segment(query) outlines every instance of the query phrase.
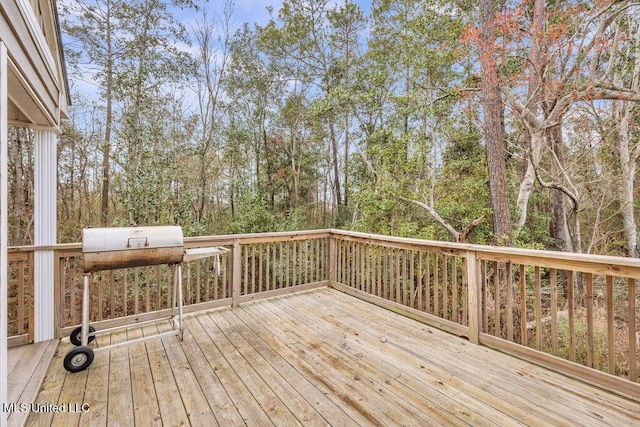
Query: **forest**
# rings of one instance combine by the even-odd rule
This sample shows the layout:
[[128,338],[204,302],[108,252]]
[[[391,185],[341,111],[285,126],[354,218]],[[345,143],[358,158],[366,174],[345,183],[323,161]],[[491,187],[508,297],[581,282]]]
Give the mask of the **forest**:
[[[58,0],[73,105],[58,142],[58,242],[79,242],[82,227],[179,224],[187,235],[198,235],[334,228],[418,238],[639,257],[637,165],[640,158],[640,3],[631,1],[571,0],[373,0],[366,5],[350,0],[284,0],[279,8],[268,7],[270,19],[264,24],[239,22],[233,1],[155,0]],[[33,244],[33,157],[30,130],[15,128],[10,132],[10,245]],[[194,18],[188,23],[180,19],[188,11]]]

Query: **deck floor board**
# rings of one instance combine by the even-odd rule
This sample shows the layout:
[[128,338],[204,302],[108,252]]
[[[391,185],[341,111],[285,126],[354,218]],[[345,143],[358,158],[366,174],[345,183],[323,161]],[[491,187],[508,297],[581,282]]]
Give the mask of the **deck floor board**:
[[[8,403],[30,405],[34,400],[42,384],[51,361],[55,354],[58,342],[57,339],[30,345],[25,345],[8,349]],[[22,426],[25,422],[29,412],[16,411],[9,414],[8,419],[8,425],[12,427],[17,426]]]
[[[323,288],[191,315],[185,319],[184,343],[172,336],[96,355],[93,365],[82,373],[70,374],[63,370],[62,359],[72,345],[66,340],[61,341],[36,401],[40,404],[89,404],[87,413],[32,414],[26,425],[132,425],[345,425],[603,425],[639,425],[638,403],[487,348],[473,345],[467,341],[334,290]],[[126,336],[130,340],[169,329],[167,321],[129,330]],[[123,333],[97,338],[100,346],[124,339]]]
[[[425,325],[420,325],[419,331],[427,333],[427,338],[437,336],[438,346],[424,346],[424,340],[414,338],[416,334],[397,333],[405,328],[415,327],[415,322],[401,316],[396,316],[389,312],[381,313],[373,306],[363,306],[356,317],[349,320],[349,324],[341,323],[335,325],[341,329],[349,328],[354,323],[367,328],[381,336],[392,335],[401,342],[404,350],[414,353],[416,358],[430,356],[429,361],[454,374],[454,378],[467,380],[466,382],[494,392],[501,402],[517,400],[520,406],[529,404],[529,414],[542,413],[547,421],[555,416],[557,422],[573,425],[577,422],[589,424],[593,419],[602,420],[612,425],[619,425],[630,420],[640,424],[640,414],[628,400],[583,383],[502,353],[483,347],[474,346],[463,340],[441,340],[440,336],[443,332]],[[320,293],[315,293],[310,299],[301,301],[300,305],[315,304],[316,309],[311,311],[307,308],[306,312],[324,313],[324,317],[330,316],[338,322],[346,318],[331,314],[338,313],[351,307],[342,299],[330,300]],[[439,356],[443,348],[456,355],[456,364],[441,360]],[[574,409],[568,413],[565,409],[568,405]]]

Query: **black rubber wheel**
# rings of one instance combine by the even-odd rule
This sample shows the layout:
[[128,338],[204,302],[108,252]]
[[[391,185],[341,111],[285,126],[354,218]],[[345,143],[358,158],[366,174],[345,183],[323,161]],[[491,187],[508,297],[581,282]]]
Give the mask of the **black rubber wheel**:
[[[80,326],[72,331],[70,335],[70,342],[76,346],[81,346],[82,344],[81,337],[82,339],[82,329]],[[89,335],[88,339],[88,343],[90,343],[95,339],[95,335]],[[94,327],[90,325],[89,328],[89,333],[92,333],[96,331]]]
[[94,353],[92,349],[88,347],[84,346],[80,346],[73,349],[65,356],[63,363],[65,369],[69,372],[74,373],[82,371],[88,368],[92,364],[94,357]]

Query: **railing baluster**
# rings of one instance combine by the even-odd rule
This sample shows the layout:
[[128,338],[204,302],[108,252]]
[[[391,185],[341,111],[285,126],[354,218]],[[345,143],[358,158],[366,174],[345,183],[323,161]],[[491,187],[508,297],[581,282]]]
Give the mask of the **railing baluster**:
[[402,292],[402,299],[401,303],[406,306],[407,306],[409,302],[407,284],[408,280],[407,279],[407,266],[408,250],[405,249],[400,252],[402,259],[401,273],[400,277],[400,281]]
[[450,257],[443,255],[442,260],[442,267],[443,271],[442,278],[442,316],[444,319],[448,319],[448,311],[449,297],[448,292],[449,294],[448,279],[448,264]]
[[553,356],[558,354],[558,345],[557,322],[557,274],[556,269],[552,268],[550,271],[551,303],[551,329],[552,351]]
[[284,282],[283,278],[284,270],[284,255],[282,241],[278,246],[280,253],[279,252],[280,257],[278,259],[278,266],[279,266],[278,270],[279,284],[278,288],[284,288]]
[[501,328],[500,313],[501,309],[500,304],[500,267],[499,263],[495,260],[494,265],[493,279],[494,285],[494,335],[500,338],[501,334]]
[[575,308],[574,285],[574,271],[567,271],[567,285],[568,287],[567,292],[569,316],[569,361],[576,361],[575,332]]
[[607,308],[607,349],[608,373],[615,374],[614,343],[614,309],[613,286],[613,280],[612,276],[608,275],[606,276]]
[[24,269],[24,261],[18,261],[17,266],[17,281],[16,285],[17,289],[17,334],[24,334],[24,320],[25,316],[24,312],[25,298]]
[[381,297],[387,299],[388,299],[388,292],[389,260],[389,250],[385,247],[381,247],[381,261],[383,270],[382,275],[382,286]]
[[513,275],[512,266],[511,262],[507,262],[505,267],[506,269],[507,287],[506,291],[507,305],[506,311],[507,333],[507,337],[508,341],[512,342],[514,341],[513,308]]
[[536,341],[536,349],[542,350],[542,312],[541,289],[541,276],[540,267],[536,266],[535,269],[535,307],[534,311],[536,332],[535,331]]
[[[134,314],[138,314],[140,310],[139,307],[139,280],[138,267],[137,267],[133,269],[134,273]],[[200,290],[198,286],[198,303],[200,299]],[[199,278],[199,269],[198,271],[198,280]],[[199,279],[198,282],[199,284]]]
[[480,275],[481,292],[480,307],[483,320],[481,324],[483,333],[488,333],[489,327],[489,319],[488,294],[489,290],[487,272],[487,262],[481,259],[480,264],[481,277]]
[[263,256],[264,250],[263,243],[259,243],[261,244],[258,244],[258,287],[257,285],[258,292],[261,292],[265,290],[264,287],[264,263]]
[[433,313],[431,306],[431,253],[426,251],[425,274],[426,279],[425,288],[425,310],[430,313]]
[[291,260],[290,253],[291,255],[290,241],[286,241],[285,258],[286,258],[285,265],[285,272],[286,270],[285,279],[285,283],[286,283],[285,287],[289,287],[291,283],[290,278],[290,264]]
[[636,279],[628,278],[628,314],[629,318],[628,322],[629,334],[629,375],[628,379],[636,383],[638,378],[637,367],[637,344],[636,315]]
[[593,350],[594,338],[594,330],[593,307],[593,278],[591,272],[586,275],[586,296],[587,324],[587,339],[588,343],[587,348],[587,366],[594,368],[594,354]]
[[254,294],[256,291],[256,246],[258,245],[253,244],[251,247],[252,256],[251,257],[251,294]]
[[395,256],[394,261],[395,272],[394,270],[395,297],[393,300],[398,303],[402,303],[402,283],[400,271],[401,260],[400,262],[401,254],[401,249],[396,249],[394,252]]
[[433,268],[434,274],[433,286],[434,298],[434,315],[439,317],[440,315],[439,286],[440,282],[439,277],[439,255],[436,253],[434,253],[434,264]]
[[527,310],[526,279],[526,269],[525,265],[521,264],[520,268],[520,321],[521,345],[526,346],[528,343],[528,336],[526,324],[527,324]]
[[244,254],[243,282],[242,280],[243,291],[242,295],[246,295],[248,294],[248,290],[249,276],[248,278],[249,270],[249,250],[250,246],[249,246],[243,245],[245,246],[241,246],[241,250]]
[[418,290],[417,297],[418,298],[417,303],[417,308],[422,311],[426,310],[425,309],[424,304],[424,284],[423,279],[424,281],[423,270],[423,259],[424,253],[421,251],[417,251],[417,275],[418,273],[417,282],[417,286]]
[[453,256],[452,265],[452,321],[458,324],[459,314],[459,297],[458,292],[459,294],[458,283],[458,273],[457,266],[458,258]]
[[410,253],[409,275],[410,295],[410,308],[416,308],[416,296],[415,273],[415,258],[416,252],[412,250]]
[[304,283],[309,283],[309,254],[309,246],[310,242],[306,239],[303,243],[304,251]]

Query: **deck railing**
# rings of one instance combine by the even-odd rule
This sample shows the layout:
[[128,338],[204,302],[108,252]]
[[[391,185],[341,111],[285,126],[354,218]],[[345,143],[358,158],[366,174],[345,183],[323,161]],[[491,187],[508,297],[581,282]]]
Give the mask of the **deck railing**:
[[[536,361],[564,372],[630,395],[640,396],[638,381],[640,325],[636,280],[640,278],[640,260],[622,258],[482,246],[399,238],[334,230],[185,238],[186,247],[223,246],[231,249],[227,255],[183,264],[183,291],[187,312],[238,304],[259,298],[328,285],[481,344]],[[133,323],[166,315],[169,305],[170,270],[166,265],[100,272],[92,275],[91,318],[98,328]],[[9,261],[9,332],[13,345],[33,340],[33,247],[10,249]],[[55,334],[62,337],[80,323],[82,268],[81,245],[55,246]]]
[[637,309],[640,303],[636,282],[640,277],[640,260],[625,258],[447,243],[380,236],[334,230],[332,235],[336,251],[334,287],[455,334],[466,337],[472,342],[485,345],[535,361],[594,383],[640,398],[639,370],[640,358],[640,313]]
[[[260,297],[275,295],[326,285],[328,231],[315,232],[201,237],[185,239],[185,248],[220,246],[230,249],[229,254],[183,263],[183,293],[185,312],[189,312],[241,303]],[[97,272],[90,275],[90,320],[98,328],[105,328],[164,317],[170,308],[171,272],[168,264]],[[83,274],[81,244],[65,244],[54,246],[55,284],[55,325],[54,329],[56,337],[68,335],[81,321],[82,288]],[[11,248],[9,258],[9,327],[10,345],[18,345],[34,341],[33,300],[33,255],[35,247]]]

